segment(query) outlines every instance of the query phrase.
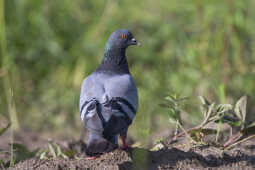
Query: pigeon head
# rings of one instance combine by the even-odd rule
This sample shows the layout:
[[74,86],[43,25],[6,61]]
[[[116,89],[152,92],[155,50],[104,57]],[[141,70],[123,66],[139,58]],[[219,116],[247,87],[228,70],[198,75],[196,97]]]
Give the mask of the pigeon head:
[[126,58],[126,51],[127,47],[131,45],[135,45],[140,46],[140,43],[136,41],[131,32],[126,29],[119,29],[112,33],[109,38],[107,42],[105,47],[104,56],[101,64],[96,71],[111,71],[120,74],[125,73],[129,73],[128,64]]
[[128,46],[133,45],[140,45],[140,43],[136,41],[136,40],[133,36],[131,32],[126,29],[119,29],[112,33],[107,42],[106,47],[106,52],[107,50],[122,49],[126,49]]

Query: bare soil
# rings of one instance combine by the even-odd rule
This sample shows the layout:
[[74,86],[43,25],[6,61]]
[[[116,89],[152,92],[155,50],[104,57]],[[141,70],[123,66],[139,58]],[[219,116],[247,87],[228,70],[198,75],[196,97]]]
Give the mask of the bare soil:
[[[45,169],[62,170],[72,169],[83,170],[133,170],[131,169],[140,170],[156,170],[179,169],[194,169],[198,170],[203,169],[242,169],[244,170],[255,169],[255,140],[251,140],[240,145],[229,151],[222,152],[220,149],[210,146],[206,146],[193,148],[186,151],[182,149],[168,145],[168,146],[156,151],[152,151],[148,149],[135,147],[136,148],[131,148],[125,151],[120,149],[117,149],[111,152],[104,154],[93,160],[87,160],[84,152],[86,148],[86,144],[81,141],[71,142],[67,142],[67,147],[77,150],[77,157],[72,159],[53,158],[40,160],[38,157],[33,157],[19,162],[8,169],[35,170]],[[42,147],[40,140],[37,138],[33,137],[34,133],[25,139],[28,140],[37,139],[35,140],[39,145],[37,146]],[[0,148],[1,144],[4,140],[0,139]],[[170,140],[166,140],[166,143],[170,143]]]

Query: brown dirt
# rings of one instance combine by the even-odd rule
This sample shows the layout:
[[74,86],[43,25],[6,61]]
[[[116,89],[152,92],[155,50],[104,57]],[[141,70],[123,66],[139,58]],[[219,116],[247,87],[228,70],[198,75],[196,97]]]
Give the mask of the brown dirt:
[[255,169],[255,157],[254,153],[255,145],[251,142],[247,142],[239,147],[227,152],[222,153],[219,149],[211,147],[200,147],[194,148],[186,152],[182,150],[175,148],[166,148],[156,151],[149,151],[148,149],[138,148],[133,148],[126,151],[119,149],[109,153],[104,154],[97,158],[93,160],[87,160],[84,155],[79,156],[79,159],[59,159],[61,158],[53,159],[41,160],[37,158],[32,158],[19,163],[8,169],[51,169],[62,170],[73,169],[82,170],[80,169],[89,170],[103,170],[101,169],[110,170],[128,170],[132,169],[143,170],[151,170],[184,169],[197,169],[195,170],[204,169]]
[[[119,149],[109,153],[106,153],[93,160],[87,160],[84,151],[86,148],[86,144],[80,141],[78,142],[61,141],[65,143],[63,147],[71,148],[77,151],[77,159],[60,159],[62,158],[40,160],[39,158],[35,157],[21,161],[14,166],[8,169],[26,170],[28,169],[35,170],[45,169],[62,170],[68,169],[87,170],[128,170],[134,169],[137,170],[156,170],[179,169],[194,169],[198,170],[203,169],[245,169],[243,170],[255,169],[255,139],[244,143],[229,151],[223,152],[219,149],[211,146],[206,146],[193,148],[187,151],[168,145],[169,146],[157,151],[152,151],[142,148],[133,148],[126,151]],[[34,141],[38,147],[43,148],[42,144],[39,139],[33,136],[36,134],[31,134],[26,140]],[[20,139],[20,141],[24,141],[26,139]],[[166,141],[168,144],[170,141]]]
[[9,169],[57,169],[55,170],[64,169],[88,169],[103,170],[101,169],[110,170],[119,170],[142,169],[154,170],[159,169],[163,170],[168,169],[242,169],[255,169],[255,156],[250,155],[237,151],[230,154],[225,153],[221,156],[210,154],[203,156],[200,152],[202,151],[198,149],[187,152],[182,151],[174,148],[172,149],[165,149],[158,151],[149,151],[145,149],[139,148],[134,148],[126,152],[118,149],[113,152],[105,154],[94,160],[86,160],[86,158],[82,158],[78,160],[70,159],[72,160],[62,159],[41,160],[34,158],[30,159],[17,164],[16,166]]

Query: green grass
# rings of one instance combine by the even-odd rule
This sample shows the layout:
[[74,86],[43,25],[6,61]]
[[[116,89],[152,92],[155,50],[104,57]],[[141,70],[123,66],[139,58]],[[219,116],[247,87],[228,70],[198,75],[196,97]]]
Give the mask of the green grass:
[[[1,53],[2,58],[0,70],[5,73],[1,78],[3,85],[4,96],[6,101],[4,102],[7,106],[7,111],[10,118],[11,123],[9,125],[11,126],[10,129],[10,141],[11,145],[10,158],[10,166],[14,165],[14,151],[13,144],[14,142],[13,137],[13,133],[14,129],[18,129],[19,126],[16,112],[16,108],[14,98],[13,89],[11,81],[11,75],[14,74],[10,68],[14,67],[12,59],[8,55],[6,43],[6,39],[5,34],[6,36],[5,27],[5,6],[4,2],[6,1],[1,0],[0,9],[1,13],[0,14],[0,24],[1,22],[0,31]],[[8,125],[7,127],[6,129],[8,129]]]
[[[29,0],[1,0],[1,47],[0,90],[5,92],[1,94],[0,113],[10,117],[13,128],[26,128],[35,131],[53,131],[57,133],[65,133],[67,129],[81,134],[83,124],[80,120],[78,106],[80,88],[83,78],[93,71],[101,61],[106,40],[115,29],[122,28],[130,28],[137,40],[143,44],[142,48],[131,47],[128,51],[128,60],[132,74],[137,84],[139,96],[139,109],[134,122],[129,131],[132,137],[144,143],[148,143],[148,137],[160,129],[168,127],[167,122],[153,121],[167,118],[163,109],[158,106],[162,98],[171,90],[187,96],[207,96],[210,100],[222,103],[230,103],[237,100],[243,94],[247,95],[250,101],[254,101],[255,63],[254,43],[255,39],[255,13],[253,9],[254,4],[252,0],[239,1],[235,0],[222,1],[180,0],[166,1],[162,0],[149,2],[145,1],[125,0],[121,1],[79,0],[73,2],[66,0],[57,0],[48,2]],[[190,100],[186,106],[187,112],[191,115],[188,120],[193,125],[198,123],[201,116],[198,111],[196,100]],[[249,113],[255,113],[250,108]],[[248,107],[254,104],[249,102]]]

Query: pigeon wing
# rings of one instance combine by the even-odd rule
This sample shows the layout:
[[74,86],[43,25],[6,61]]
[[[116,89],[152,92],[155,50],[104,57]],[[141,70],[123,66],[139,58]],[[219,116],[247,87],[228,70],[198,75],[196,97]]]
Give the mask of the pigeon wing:
[[89,130],[102,131],[103,131],[103,127],[99,117],[97,109],[97,105],[100,100],[104,94],[105,92],[102,81],[100,81],[95,73],[92,73],[91,75],[84,79],[83,83],[82,84],[80,98],[80,115],[82,120]]
[[111,117],[107,124],[107,125],[104,129],[104,136],[106,137],[110,137],[113,135],[118,134],[123,132],[126,133],[129,125],[131,124],[134,117],[137,111],[138,105],[138,98],[137,89],[133,79],[131,75],[129,74],[126,74],[122,75],[117,75],[110,78],[104,85],[106,93],[107,94],[111,97],[112,102],[110,102],[110,107],[113,112]]

